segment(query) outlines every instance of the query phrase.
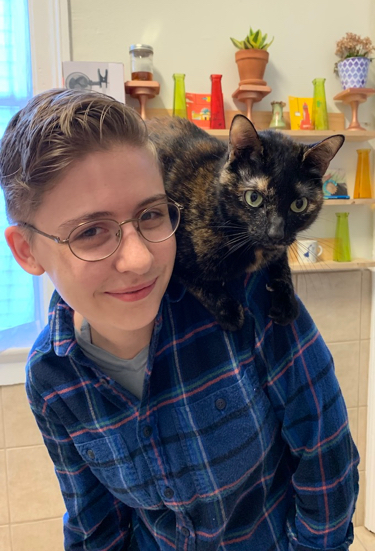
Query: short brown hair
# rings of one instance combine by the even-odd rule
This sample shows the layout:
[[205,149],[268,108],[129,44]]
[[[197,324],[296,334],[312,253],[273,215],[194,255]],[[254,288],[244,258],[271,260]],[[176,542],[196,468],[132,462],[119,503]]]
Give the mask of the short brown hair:
[[153,146],[149,140],[145,124],[136,111],[104,94],[63,89],[53,89],[36,95],[10,121],[1,140],[0,155],[0,182],[4,192],[7,216],[10,222],[30,221],[32,215],[41,203],[45,192],[53,187],[69,166],[89,153],[101,150],[106,150],[115,145],[126,144],[136,147],[146,147],[153,151]]

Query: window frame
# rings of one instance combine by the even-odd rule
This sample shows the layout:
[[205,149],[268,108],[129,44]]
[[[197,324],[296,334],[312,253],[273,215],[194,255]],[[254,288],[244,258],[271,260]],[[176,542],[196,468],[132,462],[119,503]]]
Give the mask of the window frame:
[[[32,74],[33,80],[33,95],[51,88],[62,87],[63,83],[62,68],[62,61],[71,61],[71,46],[69,0],[28,0]],[[12,348],[0,353],[0,386],[25,383],[25,365],[29,348]],[[49,300],[53,290],[53,284],[45,274],[42,278],[42,297],[45,322],[47,322]]]

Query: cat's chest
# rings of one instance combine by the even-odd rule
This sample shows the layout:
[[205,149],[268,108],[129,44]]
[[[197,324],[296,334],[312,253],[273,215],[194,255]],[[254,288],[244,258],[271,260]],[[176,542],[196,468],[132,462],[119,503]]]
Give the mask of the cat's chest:
[[284,248],[280,249],[272,250],[258,248],[254,250],[254,257],[251,263],[247,266],[246,271],[247,273],[251,273],[256,271],[274,261],[278,259],[283,253],[285,249]]

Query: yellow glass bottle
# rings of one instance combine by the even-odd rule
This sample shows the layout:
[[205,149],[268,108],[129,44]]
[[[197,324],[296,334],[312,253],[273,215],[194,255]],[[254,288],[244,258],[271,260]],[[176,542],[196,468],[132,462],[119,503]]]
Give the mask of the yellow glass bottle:
[[354,199],[361,198],[371,198],[372,196],[370,173],[370,162],[369,157],[371,149],[361,149],[357,150],[358,156],[354,193],[353,197]]

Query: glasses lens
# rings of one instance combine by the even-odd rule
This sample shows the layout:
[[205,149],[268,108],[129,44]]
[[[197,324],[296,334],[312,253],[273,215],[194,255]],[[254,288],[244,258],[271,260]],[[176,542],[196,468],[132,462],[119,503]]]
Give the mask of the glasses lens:
[[84,223],[73,230],[69,237],[69,245],[73,254],[82,259],[88,261],[93,261],[102,259],[112,254],[118,246],[121,236],[121,230],[117,222],[110,220],[97,220],[92,222]]
[[160,242],[166,240],[174,234],[179,224],[180,218],[180,209],[173,203],[162,203],[153,206],[145,210],[142,214],[139,220],[139,230],[145,239],[151,242]]

